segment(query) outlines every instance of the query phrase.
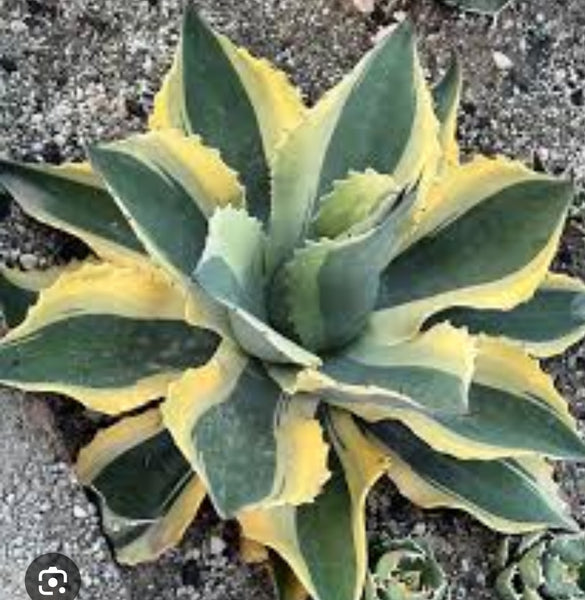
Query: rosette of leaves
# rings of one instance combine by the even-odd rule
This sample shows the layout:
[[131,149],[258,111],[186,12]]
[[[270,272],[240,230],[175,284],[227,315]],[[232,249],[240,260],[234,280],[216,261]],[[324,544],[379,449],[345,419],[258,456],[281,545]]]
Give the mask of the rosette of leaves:
[[283,74],[211,30],[191,8],[187,10],[177,56],[156,99],[148,133],[89,148],[89,162],[55,167],[0,161],[0,185],[30,215],[85,242],[93,252],[91,258],[66,268],[50,286],[29,291],[34,305],[0,343],[0,381],[13,387],[62,393],[97,411],[121,417],[81,452],[77,472],[99,499],[105,528],[120,561],[131,564],[151,559],[178,542],[207,494],[221,517],[237,517],[247,538],[270,547],[288,563],[304,587],[316,600],[355,600],[361,595],[366,575],[365,498],[382,475],[389,475],[407,498],[424,507],[450,507],[468,511],[488,526],[508,533],[572,526],[551,477],[548,459],[582,459],[585,449],[565,404],[536,360],[560,352],[585,334],[585,288],[579,281],[549,272],[572,195],[572,186],[500,157],[459,162],[454,132],[461,77],[456,64],[431,94],[424,80],[410,23],[405,23],[373,49],[315,107],[307,108]]
[[366,582],[364,600],[442,600],[446,598],[448,586],[445,574],[428,545],[422,540],[403,539],[405,540],[395,540],[386,545],[386,551],[379,559],[373,572],[369,573]]
[[504,570],[499,575],[496,584],[496,589],[502,600],[585,600],[585,535],[541,533],[514,540],[507,537],[502,546],[501,566]]

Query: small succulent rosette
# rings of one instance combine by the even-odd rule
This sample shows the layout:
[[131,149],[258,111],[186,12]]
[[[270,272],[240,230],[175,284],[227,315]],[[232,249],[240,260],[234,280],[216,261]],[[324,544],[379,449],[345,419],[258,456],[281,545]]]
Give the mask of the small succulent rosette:
[[517,541],[508,538],[503,542],[500,560],[504,569],[497,578],[496,589],[502,600],[585,600],[585,535],[542,533],[524,537]]
[[448,598],[448,586],[445,574],[428,545],[422,540],[415,540],[405,539],[392,541],[386,548],[386,552],[380,557],[373,572],[368,574],[365,591],[365,600],[442,600]]

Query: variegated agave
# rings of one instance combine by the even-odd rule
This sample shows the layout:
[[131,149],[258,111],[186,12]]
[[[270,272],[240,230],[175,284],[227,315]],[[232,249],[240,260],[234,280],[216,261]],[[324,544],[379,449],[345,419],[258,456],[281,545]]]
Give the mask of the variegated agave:
[[364,596],[364,600],[443,600],[448,597],[448,583],[444,572],[440,565],[437,561],[432,550],[424,540],[405,539],[387,542],[384,554],[378,558],[374,571],[367,574]]
[[537,533],[515,540],[508,538],[503,541],[500,559],[503,570],[496,579],[496,590],[501,600],[585,600],[585,536],[581,534],[577,535],[565,534]]
[[469,511],[488,526],[507,533],[573,526],[556,494],[547,459],[582,458],[585,451],[565,404],[534,359],[561,352],[585,333],[585,295],[582,283],[549,272],[572,193],[571,185],[533,172],[505,158],[477,158],[460,165],[454,133],[461,78],[455,65],[431,94],[424,81],[410,24],[403,24],[358,63],[352,73],[309,110],[282,73],[211,31],[190,8],[186,14],[179,52],[156,100],[150,133],[90,149],[90,164],[55,167],[0,162],[0,183],[30,216],[83,240],[95,255],[59,274],[17,274],[5,269],[3,288],[13,325],[23,316],[27,304],[38,298],[24,319],[0,343],[0,381],[19,388],[63,393],[100,412],[123,416],[82,451],[77,469],[83,482],[98,492],[106,528],[120,561],[131,564],[152,559],[179,540],[207,493],[220,515],[239,519],[245,536],[277,551],[316,600],[355,600],[360,596],[366,574],[364,508],[367,492],[382,475],[389,475],[403,494],[422,507],[451,507]]

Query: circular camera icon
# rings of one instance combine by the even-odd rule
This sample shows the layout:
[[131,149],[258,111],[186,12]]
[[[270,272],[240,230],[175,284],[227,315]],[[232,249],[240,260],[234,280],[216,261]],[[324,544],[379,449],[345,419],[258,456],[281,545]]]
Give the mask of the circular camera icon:
[[56,553],[49,553],[37,557],[28,568],[25,575],[25,584],[26,590],[31,600],[74,600],[78,595],[81,585],[81,577],[78,568],[70,558],[62,554]]

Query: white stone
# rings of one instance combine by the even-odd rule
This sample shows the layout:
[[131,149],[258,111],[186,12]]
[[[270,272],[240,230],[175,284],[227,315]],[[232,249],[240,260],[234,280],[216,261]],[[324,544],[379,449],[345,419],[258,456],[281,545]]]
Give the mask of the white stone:
[[78,505],[74,505],[73,510],[73,514],[75,518],[79,519],[83,519],[88,517],[89,515],[87,511],[82,507]]
[[493,58],[494,62],[497,68],[501,70],[509,70],[513,68],[514,64],[512,60],[505,54],[499,51],[493,51]]
[[226,547],[225,542],[220,538],[216,536],[212,536],[210,540],[210,544],[209,548],[211,554],[216,556],[222,554]]

